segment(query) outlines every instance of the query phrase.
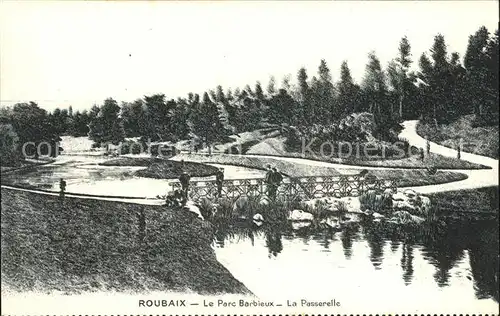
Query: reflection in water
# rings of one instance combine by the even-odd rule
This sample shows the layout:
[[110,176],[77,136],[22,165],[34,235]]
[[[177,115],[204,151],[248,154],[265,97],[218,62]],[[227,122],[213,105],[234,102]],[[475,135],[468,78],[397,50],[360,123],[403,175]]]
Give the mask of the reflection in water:
[[269,252],[269,256],[270,258],[272,254],[275,258],[283,249],[282,239],[282,236],[278,229],[277,231],[266,231],[265,233],[266,247],[268,248]]
[[367,225],[365,228],[365,237],[371,250],[370,259],[375,269],[380,269],[383,259],[383,252],[384,240],[382,236],[383,230],[377,226],[381,226],[380,223],[374,223],[374,225]]
[[402,248],[402,252],[401,265],[403,272],[403,278],[405,285],[407,285],[411,284],[413,277],[413,271],[414,273],[413,264],[414,255],[413,252],[413,245],[408,243],[404,243]]
[[342,233],[341,238],[342,245],[345,258],[349,260],[351,258],[352,254],[352,250],[353,240],[357,235],[359,229],[359,225],[350,225],[346,226]]
[[[315,260],[306,264],[313,264],[315,270],[325,269],[315,272],[326,276],[339,273],[338,269],[345,269],[345,265],[352,262],[364,278],[362,282],[372,282],[375,271],[385,271],[391,275],[399,275],[400,284],[410,289],[415,279],[419,280],[417,286],[422,287],[422,277],[433,281],[425,283],[426,296],[432,293],[439,295],[438,289],[458,286],[457,291],[464,291],[466,296],[469,290],[461,287],[470,284],[473,299],[493,299],[498,302],[498,229],[495,222],[461,222],[444,224],[432,223],[417,227],[405,227],[390,225],[386,223],[365,223],[345,225],[339,233],[314,223],[309,226],[296,229],[288,222],[258,227],[242,223],[226,223],[215,223],[217,230],[214,239],[218,248],[230,248],[250,239],[254,248],[266,247],[269,258],[280,259],[280,266],[284,270],[293,269],[296,260]],[[367,270],[365,265],[360,265],[359,260],[370,262],[375,269]],[[343,260],[338,257],[336,248],[343,254]],[[265,263],[256,258],[260,268]],[[253,279],[258,278],[258,272],[254,272]],[[368,252],[363,252],[361,247],[367,247]],[[266,275],[264,282],[268,282],[269,274]],[[231,261],[232,256],[223,257]],[[384,251],[385,244],[389,250]],[[388,261],[383,266],[382,261]],[[425,261],[431,266],[426,266]],[[338,282],[343,282],[333,277]]]

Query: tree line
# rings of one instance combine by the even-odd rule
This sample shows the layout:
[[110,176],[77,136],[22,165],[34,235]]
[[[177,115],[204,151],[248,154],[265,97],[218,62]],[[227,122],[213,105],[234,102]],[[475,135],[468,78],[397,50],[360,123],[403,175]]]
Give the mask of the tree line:
[[290,75],[283,78],[279,88],[273,76],[264,90],[260,82],[231,90],[219,86],[202,94],[190,93],[185,98],[169,99],[163,94],[149,95],[131,102],[118,102],[111,98],[104,100],[103,105],[95,105],[89,110],[74,112],[70,109],[57,109],[50,113],[40,108],[34,102],[17,104],[0,112],[0,123],[11,125],[20,142],[30,139],[39,141],[55,139],[59,135],[88,136],[98,146],[107,143],[119,143],[127,137],[137,137],[154,141],[176,141],[189,138],[207,144],[220,140],[229,135],[275,124],[307,129],[313,126],[333,126],[343,118],[353,113],[367,112],[372,114],[383,138],[385,131],[404,119],[420,119],[437,124],[448,123],[461,115],[476,114],[478,125],[496,124],[498,115],[498,29],[493,35],[483,26],[470,36],[464,58],[455,52],[448,52],[444,36],[439,34],[434,37],[433,46],[414,61],[409,40],[405,36],[400,40],[397,55],[384,68],[375,52],[369,52],[364,76],[360,84],[354,82],[347,60],[340,65],[340,77],[338,81],[333,81],[330,69],[325,60],[321,60],[316,73],[311,76],[304,67],[297,71],[296,84],[291,84]]

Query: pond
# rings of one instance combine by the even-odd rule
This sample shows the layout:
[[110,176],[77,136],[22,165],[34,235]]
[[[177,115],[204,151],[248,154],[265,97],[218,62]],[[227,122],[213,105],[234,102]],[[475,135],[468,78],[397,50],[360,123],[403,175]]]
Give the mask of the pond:
[[251,224],[233,223],[219,226],[213,246],[218,259],[237,278],[261,299],[283,300],[309,298],[330,300],[335,299],[349,306],[356,306],[361,300],[366,307],[401,306],[415,311],[424,306],[446,306],[482,307],[492,310],[498,309],[498,223],[485,222],[444,224],[428,224],[423,227],[413,229],[391,226],[386,223],[360,222],[349,225],[338,231],[311,226],[303,227],[286,224],[257,227]]
[[[66,192],[98,195],[144,197],[152,198],[164,194],[172,189],[170,183],[174,180],[164,179],[157,179],[134,176],[135,171],[146,168],[142,167],[101,166],[98,164],[110,158],[99,156],[63,156],[58,157],[55,163],[40,166],[2,175],[2,184],[8,184],[32,188],[59,191],[59,181],[62,177],[67,183]],[[224,169],[225,179],[255,178],[264,177],[265,171],[237,166],[213,165]],[[203,178],[207,180],[216,178],[212,176]],[[193,176],[193,181],[202,179]]]

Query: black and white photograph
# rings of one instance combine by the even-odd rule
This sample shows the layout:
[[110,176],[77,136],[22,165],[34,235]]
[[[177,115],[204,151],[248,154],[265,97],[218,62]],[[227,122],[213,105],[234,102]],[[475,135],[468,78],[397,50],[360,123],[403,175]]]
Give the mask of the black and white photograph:
[[497,314],[499,310],[499,14],[498,1],[0,1],[1,311],[2,315],[137,315],[458,314]]

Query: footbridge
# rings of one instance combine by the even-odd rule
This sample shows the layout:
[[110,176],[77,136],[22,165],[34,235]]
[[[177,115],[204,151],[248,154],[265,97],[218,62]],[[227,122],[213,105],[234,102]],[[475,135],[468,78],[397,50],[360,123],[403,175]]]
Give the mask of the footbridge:
[[[388,189],[395,191],[397,188],[395,180],[379,179],[368,178],[361,175],[343,175],[335,176],[285,177],[281,183],[276,187],[276,198],[282,200],[288,201],[326,197],[335,197],[358,196],[365,192],[372,190],[381,191]],[[222,182],[220,196],[234,201],[241,197],[250,197],[259,199],[268,198],[270,194],[270,185],[262,178],[250,178],[252,179],[226,180]],[[202,199],[215,200],[219,197],[219,187],[215,180],[197,180],[190,182],[188,194],[191,200],[198,201]],[[181,186],[180,182],[173,182],[172,186],[174,190],[181,190]]]

